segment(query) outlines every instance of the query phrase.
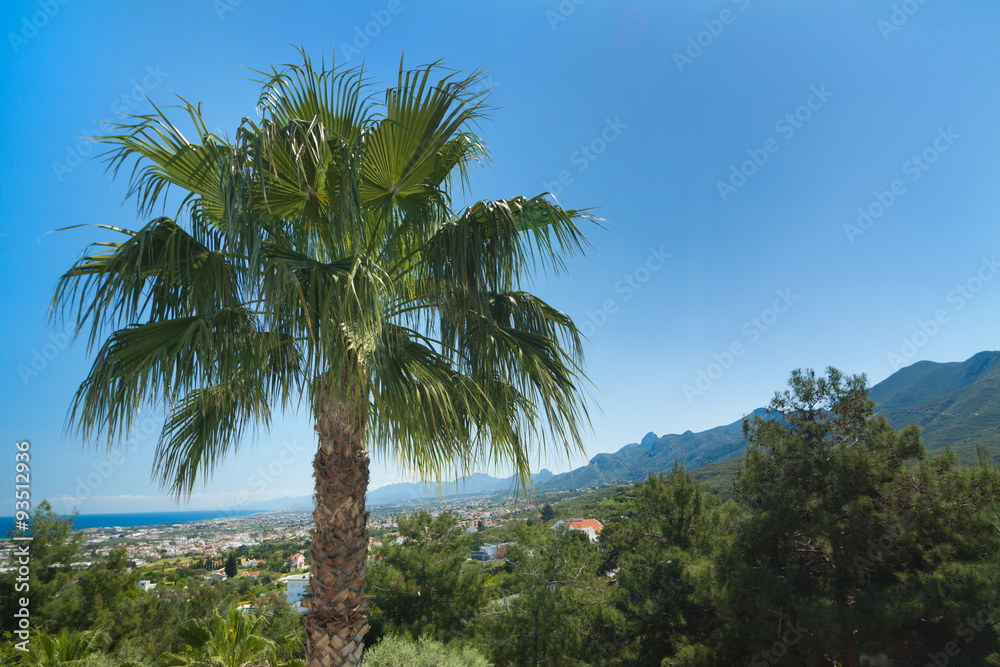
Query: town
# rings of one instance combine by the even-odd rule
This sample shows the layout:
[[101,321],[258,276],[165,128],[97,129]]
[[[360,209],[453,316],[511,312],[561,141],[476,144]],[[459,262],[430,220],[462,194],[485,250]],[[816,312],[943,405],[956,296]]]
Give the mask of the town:
[[[185,588],[192,577],[199,577],[211,583],[234,580],[244,597],[277,595],[298,612],[306,611],[302,603],[309,582],[311,511],[285,510],[189,522],[126,527],[108,526],[73,531],[82,537],[74,568],[86,569],[114,558],[116,550],[127,560],[129,571],[140,577],[135,586],[146,593],[173,588]],[[391,542],[403,543],[405,539],[397,530],[396,517],[402,513],[426,511],[434,518],[447,511],[456,519],[453,531],[467,535],[482,534],[480,546],[470,549],[467,560],[485,563],[505,560],[509,543],[498,536],[496,531],[515,523],[544,518],[543,505],[537,498],[531,501],[501,493],[446,496],[420,501],[372,506],[369,511],[370,550]],[[571,518],[556,523],[585,533],[593,543],[603,526],[595,519]],[[0,573],[14,570],[12,540],[0,540]],[[592,488],[544,495],[553,502],[575,498]],[[255,605],[247,599],[238,606],[249,610]]]

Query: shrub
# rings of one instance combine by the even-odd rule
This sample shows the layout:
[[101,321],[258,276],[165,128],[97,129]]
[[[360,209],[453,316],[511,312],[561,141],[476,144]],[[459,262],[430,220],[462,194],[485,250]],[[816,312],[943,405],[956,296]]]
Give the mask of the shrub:
[[478,652],[468,647],[460,647],[453,644],[447,647],[438,641],[423,638],[414,642],[395,636],[387,636],[379,643],[365,652],[363,664],[367,667],[489,667],[490,663]]

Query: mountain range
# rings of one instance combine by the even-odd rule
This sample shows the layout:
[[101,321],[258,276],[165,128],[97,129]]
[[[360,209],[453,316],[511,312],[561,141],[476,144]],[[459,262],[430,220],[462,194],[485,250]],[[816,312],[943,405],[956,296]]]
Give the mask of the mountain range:
[[[923,440],[928,451],[933,453],[950,446],[958,455],[960,462],[970,464],[976,462],[976,447],[985,447],[995,459],[1000,459],[1000,351],[985,351],[963,362],[941,363],[922,361],[901,369],[871,388],[870,395],[877,404],[876,412],[885,417],[894,428],[900,429],[912,423],[921,427]],[[545,492],[638,481],[650,474],[669,470],[676,459],[697,477],[719,488],[734,474],[745,447],[741,420],[696,433],[691,431],[660,436],[650,431],[638,442],[625,445],[616,452],[597,454],[585,465],[566,473],[555,474],[543,469],[531,477],[536,491]],[[427,500],[438,496],[473,495],[515,491],[517,486],[513,477],[498,478],[479,473],[438,485],[431,483],[395,483],[368,492],[368,505],[383,505]],[[300,497],[268,501],[260,506],[290,508],[312,508],[312,498]],[[749,414],[766,415],[765,408],[757,408]]]
[[[931,454],[949,446],[957,453],[962,463],[976,462],[976,447],[984,447],[996,458],[1000,453],[1000,351],[980,352],[964,362],[942,363],[922,361],[901,369],[869,390],[877,411],[895,428],[900,429],[912,423],[921,427],[924,445]],[[741,457],[746,444],[742,437],[742,419],[735,422],[697,433],[688,432],[661,436],[649,432],[639,443],[627,445],[612,454],[597,454],[587,465],[553,477],[535,487],[540,491],[557,491],[602,484],[637,481],[649,474],[669,470],[676,458],[690,471],[708,466],[732,472],[734,465],[721,465]],[[765,408],[758,408],[750,414],[766,414]]]
[[[496,478],[486,474],[478,473],[462,477],[453,482],[441,482],[440,489],[436,483],[397,483],[384,486],[369,492],[365,501],[371,505],[402,503],[414,500],[421,501],[433,498],[460,495],[475,495],[500,492],[515,492],[518,488],[518,484],[513,476],[504,478]],[[537,487],[554,476],[552,472],[544,469],[532,475],[532,483]]]

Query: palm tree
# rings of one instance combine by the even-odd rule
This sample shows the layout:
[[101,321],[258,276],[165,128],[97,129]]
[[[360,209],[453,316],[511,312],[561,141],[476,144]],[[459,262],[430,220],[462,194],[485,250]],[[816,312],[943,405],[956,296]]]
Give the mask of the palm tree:
[[53,636],[40,631],[32,639],[29,650],[21,657],[24,664],[36,667],[76,666],[87,664],[90,659],[98,655],[110,642],[110,637],[103,629],[75,632],[64,628],[59,635]]
[[235,605],[230,605],[225,617],[215,610],[209,620],[191,619],[178,628],[178,636],[185,646],[186,652],[182,654],[164,654],[159,663],[165,667],[261,667],[275,663],[277,644],[263,634],[267,616],[263,613],[256,616],[237,610]]
[[[365,500],[371,453],[431,480],[467,472],[480,465],[510,466],[527,488],[531,448],[581,450],[581,430],[588,427],[580,335],[571,318],[522,288],[522,279],[536,272],[559,274],[568,256],[586,249],[578,222],[593,219],[586,212],[564,209],[546,195],[502,199],[455,207],[453,193],[468,190],[470,170],[487,160],[486,150],[473,130],[488,111],[479,73],[467,77],[434,64],[399,72],[397,82],[378,99],[363,68],[315,68],[303,52],[303,63],[257,72],[259,121],[243,118],[231,139],[210,133],[199,107],[182,100],[179,107],[195,130],[190,141],[158,106],[150,114],[131,117],[104,137],[110,173],[131,168],[129,192],[146,224],[137,231],[101,226],[118,238],[95,243],[60,279],[53,300],[53,318],[67,317],[97,357],[69,407],[69,424],[85,439],[120,444],[145,407],[166,406],[167,415],[156,451],[155,478],[179,496],[185,496],[253,431],[268,428],[274,411],[308,406],[317,432],[311,589],[306,620],[308,665],[359,665],[367,625],[364,586],[368,540]],[[175,217],[153,214],[177,204]],[[167,196],[172,185],[181,197]]]

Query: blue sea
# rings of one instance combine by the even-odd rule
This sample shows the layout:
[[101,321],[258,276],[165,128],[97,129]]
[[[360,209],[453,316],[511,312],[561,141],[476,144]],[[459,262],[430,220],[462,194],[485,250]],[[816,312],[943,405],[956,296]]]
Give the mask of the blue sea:
[[[220,518],[235,518],[260,513],[262,510],[245,510],[241,511],[225,510],[194,510],[190,511],[178,511],[131,513],[99,514],[79,515],[75,517],[66,517],[73,519],[73,529],[112,527],[131,527],[164,524],[197,522]],[[14,523],[14,517],[0,517],[0,536],[6,535],[7,531],[13,529]]]

